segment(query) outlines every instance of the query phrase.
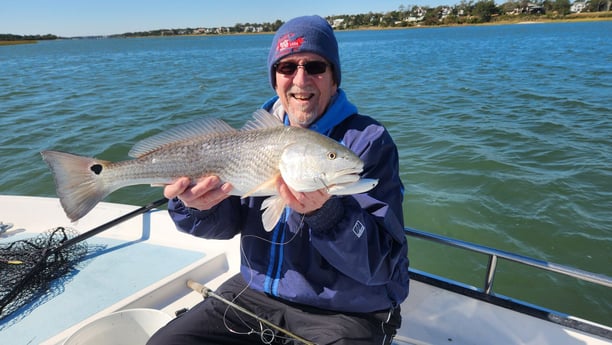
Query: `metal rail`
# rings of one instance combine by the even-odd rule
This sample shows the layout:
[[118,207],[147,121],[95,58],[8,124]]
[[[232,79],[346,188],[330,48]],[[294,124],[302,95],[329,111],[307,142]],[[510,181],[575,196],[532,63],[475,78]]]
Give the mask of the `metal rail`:
[[403,229],[407,235],[446,245],[484,254],[488,256],[488,263],[484,285],[483,292],[487,294],[491,294],[496,271],[498,258],[538,268],[544,270],[561,274],[585,281],[608,287],[612,287],[612,278],[605,275],[591,272],[528,257],[476,244],[414,229],[410,228]]

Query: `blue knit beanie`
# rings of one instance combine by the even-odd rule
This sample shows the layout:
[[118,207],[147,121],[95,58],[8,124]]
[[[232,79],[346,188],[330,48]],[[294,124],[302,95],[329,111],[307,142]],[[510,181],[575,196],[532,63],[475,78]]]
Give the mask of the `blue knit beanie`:
[[340,62],[337,41],[332,28],[324,18],[316,16],[305,16],[294,18],[288,21],[281,26],[276,33],[273,39],[267,62],[268,64],[269,78],[273,89],[276,83],[273,65],[281,59],[292,54],[302,52],[309,52],[317,54],[326,59],[332,66],[334,79],[338,86],[340,86],[341,76]]

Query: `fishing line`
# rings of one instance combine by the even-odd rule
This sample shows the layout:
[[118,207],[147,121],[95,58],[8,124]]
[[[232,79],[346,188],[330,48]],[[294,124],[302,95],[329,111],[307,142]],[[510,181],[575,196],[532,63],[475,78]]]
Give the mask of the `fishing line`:
[[[203,285],[192,280],[188,280],[187,284],[191,289],[200,293],[206,298],[211,297],[217,299],[241,312],[254,318],[259,321],[262,332],[260,335],[260,339],[266,344],[270,344],[275,338],[284,339],[290,339],[297,340],[307,345],[315,345],[315,344],[287,330],[282,328],[267,320],[262,318],[246,309],[234,303],[215,293]],[[263,329],[263,323],[270,327],[291,337],[289,338],[281,337],[274,334],[274,332],[270,329]],[[252,333],[247,334],[257,333],[252,329]]]
[[329,193],[330,189],[329,185],[328,187],[327,185],[323,179],[324,178],[318,177],[314,179],[317,180],[323,185],[325,190],[326,190],[327,193]]
[[[224,313],[224,325],[229,332],[240,335],[245,335],[258,334],[263,344],[271,344],[276,339],[285,339],[283,340],[294,339],[304,342],[301,338],[292,335],[291,337],[285,337],[274,333],[272,329],[265,327],[262,321],[255,317],[259,324],[260,331],[256,330],[237,314],[236,315],[244,325],[251,330],[247,332],[241,332],[233,329],[228,325],[226,316],[229,310],[232,305],[228,304]],[[268,239],[255,235],[246,235],[241,237],[241,243],[240,247],[241,255],[244,259],[250,273],[250,278],[246,285],[231,301],[231,303],[235,303],[240,296],[249,288],[253,280],[252,267],[244,251],[243,245],[243,241],[248,238],[253,238],[274,245],[284,246],[291,243],[303,229],[305,215],[302,213],[300,221],[296,230],[291,237],[287,241],[281,242],[272,241]],[[284,330],[282,331],[286,334],[292,334]],[[286,227],[283,227],[282,231],[286,231]],[[284,212],[288,212],[287,208]]]

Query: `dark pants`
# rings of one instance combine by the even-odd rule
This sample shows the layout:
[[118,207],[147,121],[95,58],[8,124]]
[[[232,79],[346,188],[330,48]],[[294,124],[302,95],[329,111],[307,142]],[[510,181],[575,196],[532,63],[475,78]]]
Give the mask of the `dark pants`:
[[[253,313],[316,344],[390,344],[401,322],[400,308],[384,311],[364,314],[350,313],[338,313],[290,303],[273,298],[265,294],[249,289],[245,289],[246,283],[239,273],[222,284],[217,291],[219,295],[247,309]],[[279,331],[275,331],[251,317],[214,298],[209,297],[163,327],[149,340],[148,345],[209,344],[300,344],[300,342],[291,338]]]

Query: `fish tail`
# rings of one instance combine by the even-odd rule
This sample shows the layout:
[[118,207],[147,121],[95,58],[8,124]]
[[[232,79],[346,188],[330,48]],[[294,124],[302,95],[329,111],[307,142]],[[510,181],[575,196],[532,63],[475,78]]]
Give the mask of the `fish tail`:
[[92,158],[79,156],[63,152],[53,151],[43,151],[41,154],[43,159],[49,166],[53,174],[56,186],[56,192],[60,200],[60,202],[67,216],[73,223],[84,216],[109,194],[113,191],[112,187],[107,186],[100,174],[110,162],[98,160]]

